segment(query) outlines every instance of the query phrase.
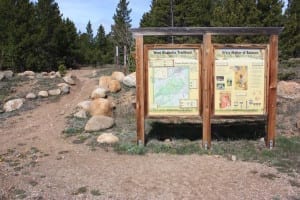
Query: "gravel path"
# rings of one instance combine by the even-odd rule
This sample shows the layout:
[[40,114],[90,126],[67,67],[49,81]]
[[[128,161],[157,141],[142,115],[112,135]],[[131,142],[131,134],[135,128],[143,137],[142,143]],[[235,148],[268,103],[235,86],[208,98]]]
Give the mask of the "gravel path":
[[21,115],[7,119],[0,127],[0,152],[3,156],[0,161],[0,199],[13,199],[17,198],[32,199],[171,199],[293,199],[300,198],[300,188],[289,183],[292,178],[262,164],[237,161],[233,162],[218,156],[180,155],[148,154],[144,156],[138,156],[120,155],[100,149],[91,152],[86,146],[74,144],[64,139],[61,133],[65,126],[67,116],[73,112],[76,105],[87,98],[98,81],[87,77],[93,72],[89,70],[75,70],[71,72],[78,77],[77,85],[72,87],[71,94],[64,96],[57,102],[42,105],[33,110],[25,112]]

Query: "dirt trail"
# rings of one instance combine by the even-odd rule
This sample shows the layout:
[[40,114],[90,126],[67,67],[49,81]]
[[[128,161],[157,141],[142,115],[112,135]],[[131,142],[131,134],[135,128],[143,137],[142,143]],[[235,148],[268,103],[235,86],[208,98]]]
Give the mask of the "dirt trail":
[[[24,162],[23,168],[19,170],[10,166],[0,160],[0,198],[6,199],[16,198],[23,194],[25,199],[271,199],[275,198],[286,199],[293,199],[293,197],[300,197],[300,188],[291,186],[289,177],[272,168],[257,163],[235,162],[216,156],[200,156],[196,155],[182,156],[159,154],[148,154],[144,156],[138,156],[120,155],[100,149],[96,151],[90,151],[86,146],[73,144],[64,139],[61,133],[65,126],[67,116],[74,111],[75,106],[81,101],[86,99],[96,84],[96,80],[86,77],[91,74],[91,70],[76,70],[71,72],[78,77],[77,85],[73,87],[70,94],[62,97],[59,102],[44,104],[33,110],[25,112],[18,116],[7,119],[0,127],[0,154],[4,154],[10,149],[15,149],[10,153],[17,156],[19,162]],[[25,161],[20,161],[22,157]]]

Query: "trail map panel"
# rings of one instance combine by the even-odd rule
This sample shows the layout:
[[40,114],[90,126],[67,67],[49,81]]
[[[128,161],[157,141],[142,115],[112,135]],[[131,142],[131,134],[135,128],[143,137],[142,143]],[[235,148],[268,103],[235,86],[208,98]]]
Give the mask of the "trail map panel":
[[266,49],[243,49],[239,48],[235,49],[231,48],[231,49],[224,48],[224,49],[215,49],[215,75],[214,79],[215,83],[214,88],[215,100],[214,98],[215,115],[261,115],[265,114],[265,94],[266,88],[265,75],[266,63],[265,65]]
[[153,116],[158,115],[199,115],[199,49],[193,48],[176,48],[168,49],[149,49],[148,54],[148,114]]

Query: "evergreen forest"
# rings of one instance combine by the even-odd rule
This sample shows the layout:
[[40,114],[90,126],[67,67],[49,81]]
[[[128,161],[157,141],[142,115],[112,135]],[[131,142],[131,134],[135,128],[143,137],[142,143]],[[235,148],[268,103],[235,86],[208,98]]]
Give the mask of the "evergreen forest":
[[[129,0],[120,0],[113,17],[114,23],[111,27],[111,31],[107,32],[101,23],[97,30],[92,30],[92,24],[88,20],[85,33],[78,31],[73,21],[68,18],[64,18],[57,3],[53,0],[38,0],[35,4],[29,0],[0,0],[0,70],[10,69],[14,71],[22,71],[26,70],[41,71],[57,70],[59,65],[64,65],[68,67],[77,67],[91,65],[96,66],[115,63],[115,46],[120,46],[120,58],[123,53],[123,49],[125,45],[128,51],[132,50],[134,41],[130,32],[131,24],[131,10],[129,6]],[[279,51],[281,60],[300,57],[300,0],[288,0],[285,6],[283,0],[152,0],[150,10],[144,14],[140,22],[140,27],[168,27],[172,26],[179,27],[187,26],[188,27],[241,26],[254,27],[281,26],[285,28],[280,37]],[[247,42],[262,43],[267,41],[265,37],[238,37],[216,37],[216,42]],[[186,42],[190,43],[199,42],[200,38],[192,38],[176,37],[175,42],[180,43]],[[145,41],[154,43],[171,42],[169,38],[149,38]]]

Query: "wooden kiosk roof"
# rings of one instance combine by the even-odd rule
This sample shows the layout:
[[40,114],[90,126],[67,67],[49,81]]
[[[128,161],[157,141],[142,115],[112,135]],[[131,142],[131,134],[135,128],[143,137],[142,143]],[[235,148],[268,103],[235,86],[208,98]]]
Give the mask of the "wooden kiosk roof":
[[214,35],[279,35],[283,29],[283,27],[148,27],[146,28],[135,28],[131,29],[132,33],[136,36],[188,36],[209,34]]

